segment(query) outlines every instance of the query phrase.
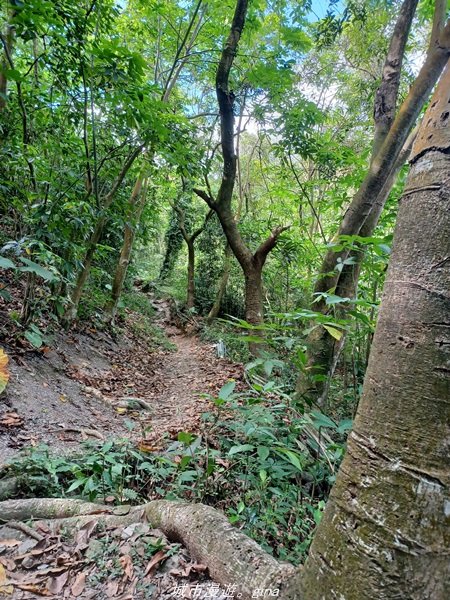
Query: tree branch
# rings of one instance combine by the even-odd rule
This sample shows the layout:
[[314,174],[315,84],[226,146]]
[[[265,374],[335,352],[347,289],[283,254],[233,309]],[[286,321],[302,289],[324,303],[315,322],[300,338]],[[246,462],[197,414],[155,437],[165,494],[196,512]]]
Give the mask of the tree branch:
[[206,192],[205,191],[198,188],[193,188],[193,192],[202,199],[206,202],[209,207],[213,208],[214,204],[214,199]]
[[103,207],[106,209],[110,206],[114,198],[114,196],[124,179],[127,173],[132,166],[134,162],[141,153],[144,147],[144,144],[141,144],[133,150],[127,159],[116,179],[112,187],[108,193],[104,197]]
[[381,82],[377,90],[374,103],[374,117],[375,129],[373,147],[373,158],[377,154],[395,118],[400,82],[402,66],[406,45],[411,27],[413,18],[418,4],[418,0],[404,0],[399,13],[390,42],[389,48],[383,68]]
[[270,236],[262,243],[254,254],[254,258],[258,265],[262,267],[264,264],[268,254],[276,245],[278,241],[281,234],[282,233],[290,228],[290,225],[286,226],[280,226],[273,229]]

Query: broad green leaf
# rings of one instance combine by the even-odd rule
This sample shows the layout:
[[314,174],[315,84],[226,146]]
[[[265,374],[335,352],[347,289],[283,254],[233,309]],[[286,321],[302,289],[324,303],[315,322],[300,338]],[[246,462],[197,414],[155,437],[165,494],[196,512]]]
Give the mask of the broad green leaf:
[[194,438],[194,435],[190,433],[186,432],[179,432],[177,437],[178,441],[186,445],[190,445]]
[[313,425],[317,428],[324,427],[335,429],[338,427],[335,422],[325,415],[319,412],[312,412],[311,415]]
[[323,326],[328,332],[332,337],[339,341],[342,338],[343,332],[339,330],[334,327],[327,325],[323,325]]
[[276,449],[278,453],[280,453],[288,458],[289,462],[299,470],[302,472],[303,468],[300,455],[299,455],[291,450],[287,449],[288,448],[277,447]]
[[68,493],[80,487],[86,483],[86,479],[84,478],[82,478],[75,481],[74,481],[66,491],[66,493]]
[[345,298],[337,295],[330,294],[326,296],[326,300],[325,301],[327,305],[332,305],[342,303],[347,303],[350,301],[349,298]]
[[39,348],[41,347],[43,343],[43,339],[39,334],[39,333],[29,330],[28,330],[24,332],[24,336],[35,348]]
[[42,278],[48,281],[54,281],[58,279],[55,274],[36,263],[30,260],[20,256],[20,260],[27,266],[19,267],[19,270],[25,272],[29,272],[33,273]]
[[338,426],[337,428],[337,432],[342,434],[351,429],[353,424],[353,420],[351,419],[347,419],[340,421]]
[[238,445],[234,446],[229,450],[228,455],[231,456],[236,455],[234,454],[249,452],[254,450],[255,446],[250,444],[245,444],[241,445]]
[[0,256],[0,268],[7,269],[16,268],[16,265],[10,260],[6,258]]
[[219,392],[218,397],[222,400],[226,400],[230,397],[234,390],[236,385],[236,381],[230,381],[223,385]]
[[266,446],[258,446],[257,449],[258,456],[259,458],[262,462],[266,460],[268,457],[270,453],[270,449]]

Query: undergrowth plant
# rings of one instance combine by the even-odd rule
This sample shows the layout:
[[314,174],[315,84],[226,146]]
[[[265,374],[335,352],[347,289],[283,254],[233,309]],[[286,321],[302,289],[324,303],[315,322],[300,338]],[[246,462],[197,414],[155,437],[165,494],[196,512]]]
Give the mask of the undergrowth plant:
[[305,412],[271,382],[260,388],[241,393],[236,391],[234,380],[222,387],[217,397],[210,397],[215,409],[203,414],[203,423],[200,433],[180,432],[178,438],[158,453],[141,451],[129,440],[108,441],[102,444],[85,443],[81,453],[74,456],[54,456],[47,447],[32,448],[11,464],[5,476],[18,476],[21,496],[58,496],[86,498],[91,501],[138,504],[156,498],[179,499],[206,503],[224,511],[231,522],[242,529],[280,559],[295,561],[304,559],[344,451],[345,434],[352,424],[349,420],[337,423],[318,412]]

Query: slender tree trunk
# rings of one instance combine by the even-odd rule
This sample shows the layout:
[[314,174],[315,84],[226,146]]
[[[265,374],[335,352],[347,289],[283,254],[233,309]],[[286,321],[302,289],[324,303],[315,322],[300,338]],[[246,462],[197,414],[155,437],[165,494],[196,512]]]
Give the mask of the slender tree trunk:
[[89,241],[88,246],[83,262],[83,266],[79,273],[74,287],[71,294],[70,301],[70,305],[64,316],[65,325],[68,326],[76,318],[80,301],[82,296],[83,290],[89,275],[97,245],[102,235],[106,220],[103,216],[97,222]]
[[[377,154],[373,159],[366,176],[343,217],[338,233],[337,238],[343,235],[358,235],[387,181],[414,124],[447,62],[450,49],[450,22],[442,32],[439,42],[428,55],[420,72],[413,84]],[[348,257],[349,251],[345,249],[339,252],[334,252],[331,248],[325,256],[315,288],[314,292],[318,294],[327,292],[331,289],[335,289],[339,276],[336,266],[339,257],[342,261]],[[318,305],[323,308],[324,302]]]
[[[308,338],[307,369],[299,374],[296,385],[296,394],[302,398],[314,398],[321,407],[325,410],[329,383],[333,376],[338,363],[339,357],[344,347],[346,332],[342,330],[342,337],[339,341],[332,337],[324,327],[318,327],[311,332]],[[360,237],[369,237],[373,234],[393,185],[397,178],[399,171],[406,162],[410,154],[413,143],[417,133],[417,128],[410,135],[398,160],[360,232]],[[360,246],[357,250],[353,250],[349,255],[353,263],[344,265],[338,280],[335,294],[343,298],[355,299],[361,269],[365,254],[364,248]],[[342,304],[335,307],[337,317],[344,319],[347,315],[349,304]]]
[[225,248],[223,270],[216,296],[214,303],[209,313],[207,318],[207,322],[210,323],[220,314],[222,303],[226,290],[229,278],[231,267],[231,249],[228,243],[227,243]]
[[[445,18],[445,3],[440,0],[436,3],[433,28],[429,50],[425,62],[408,95],[394,119],[395,104],[398,94],[402,61],[409,30],[417,2],[413,0],[404,0],[393,34],[384,67],[382,81],[378,90],[374,106],[375,132],[372,159],[366,176],[343,217],[336,239],[343,235],[353,235],[370,236],[375,227],[401,164],[403,151],[408,144],[408,139],[414,123],[446,64],[450,50],[450,24],[443,25]],[[337,363],[335,349],[339,352],[344,344],[338,343],[321,326],[310,335],[307,362],[308,369],[300,373],[297,381],[296,392],[299,397],[308,396],[324,404],[326,385]],[[332,248],[325,255],[314,289],[314,295],[332,292],[340,296],[352,282],[352,288],[356,289],[362,258],[361,254],[357,257],[355,267],[344,266],[345,272],[338,271],[336,267],[338,260],[344,261],[351,253],[347,248],[335,253]],[[324,298],[313,304],[313,309],[326,314],[330,310]],[[351,275],[353,282],[348,281]]]
[[[203,13],[201,13],[195,26],[194,25],[201,7],[203,0],[198,0],[192,16],[188,24],[183,41],[178,48],[167,79],[165,83],[164,89],[161,100],[164,104],[168,102],[175,85],[184,67],[188,60],[189,53],[193,46],[203,23]],[[124,230],[124,238],[122,250],[116,269],[116,275],[113,286],[111,301],[106,305],[107,319],[113,319],[115,314],[125,278],[134,242],[135,235],[134,231],[139,225],[143,209],[140,204],[131,201],[131,210],[137,204],[136,212],[133,217],[134,223],[133,232],[126,223]],[[135,188],[142,185],[142,178],[140,175],[136,181]],[[162,281],[167,275],[163,265],[160,275]],[[155,152],[153,148],[148,154],[149,161],[153,158]],[[155,69],[155,80],[157,75],[159,61],[157,58]],[[186,55],[185,59],[180,60],[180,56],[183,51]]]
[[348,600],[443,600],[447,598],[450,582],[448,533],[450,472],[448,458],[449,372],[450,252],[450,131],[449,109],[450,65],[438,87],[413,149],[412,163],[398,217],[387,278],[360,404],[346,454],[306,563],[287,597],[311,600],[344,598]]
[[192,309],[195,304],[195,252],[194,243],[191,238],[187,243],[188,251],[188,261],[187,284],[187,301],[186,305],[188,309]]
[[110,190],[102,199],[102,209],[103,215],[99,217],[95,225],[94,230],[89,240],[87,249],[82,268],[77,277],[75,286],[71,294],[70,301],[70,305],[64,316],[64,321],[67,327],[77,316],[78,310],[84,286],[88,278],[97,246],[102,234],[107,221],[104,214],[111,205],[119,188],[123,182],[126,175],[136,160],[141,154],[143,146],[138,146],[128,156]]
[[[2,110],[6,107],[7,97],[7,87],[8,81],[5,72],[10,68],[10,63],[8,57],[11,57],[13,48],[14,36],[15,30],[13,26],[7,23],[1,40],[3,48],[2,57],[0,64],[0,110]],[[8,21],[14,14],[11,2],[8,2]]]
[[130,214],[124,229],[124,238],[118,262],[114,274],[112,286],[111,297],[105,307],[106,316],[106,320],[113,322],[116,316],[118,304],[122,291],[130,261],[137,226],[138,226],[145,205],[147,188],[144,184],[144,191],[142,189],[144,178],[139,176],[135,184],[130,201]]

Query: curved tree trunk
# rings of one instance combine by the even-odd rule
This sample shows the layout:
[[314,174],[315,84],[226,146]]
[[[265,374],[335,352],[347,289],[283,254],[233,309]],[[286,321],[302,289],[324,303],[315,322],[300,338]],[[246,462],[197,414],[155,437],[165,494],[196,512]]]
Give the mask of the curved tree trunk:
[[193,189],[217,214],[229,245],[240,265],[243,271],[246,282],[246,319],[251,323],[258,324],[263,321],[263,310],[261,296],[261,275],[264,264],[268,255],[277,243],[280,235],[287,227],[276,227],[267,239],[261,243],[254,254],[247,245],[239,230],[236,216],[233,212],[232,207],[233,192],[237,173],[237,158],[234,137],[235,122],[234,113],[235,98],[234,94],[229,88],[229,79],[231,70],[245,23],[248,7],[248,0],[237,0],[234,14],[229,34],[221,55],[216,74],[216,93],[220,115],[222,159],[223,166],[221,183],[216,198],[211,197],[210,193],[199,189]]
[[450,471],[448,459],[449,371],[450,257],[450,130],[449,110],[450,70],[448,66],[424,120],[413,150],[412,163],[397,222],[391,259],[363,391],[353,430],[349,437],[348,449],[302,574],[292,584],[290,598],[364,600],[444,600],[447,596],[450,582],[448,529]]

